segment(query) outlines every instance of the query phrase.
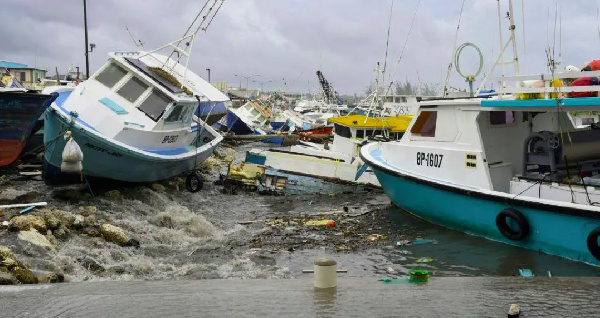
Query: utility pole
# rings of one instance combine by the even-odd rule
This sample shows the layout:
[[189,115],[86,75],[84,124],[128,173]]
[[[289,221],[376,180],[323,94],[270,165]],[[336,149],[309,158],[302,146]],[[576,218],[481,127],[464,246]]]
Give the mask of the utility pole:
[[86,0],[83,0],[84,18],[85,41],[85,49],[86,69],[86,79],[89,79],[89,56],[88,46],[89,48],[88,41],[88,36],[87,19],[87,15]]
[[261,76],[257,74],[258,75],[252,75],[248,76],[240,75],[235,74],[234,76],[236,77],[240,77],[240,88],[241,86],[241,78],[244,78],[246,81],[246,90],[248,90],[248,80],[251,78]]
[[206,69],[208,73],[208,81],[210,84],[211,80],[211,69],[209,68]]

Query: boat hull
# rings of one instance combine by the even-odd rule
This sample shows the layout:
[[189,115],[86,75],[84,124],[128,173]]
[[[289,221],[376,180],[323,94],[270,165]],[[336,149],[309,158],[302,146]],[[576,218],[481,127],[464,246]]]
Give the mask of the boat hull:
[[0,92],[0,166],[12,164],[20,155],[33,131],[40,117],[48,107],[58,96],[56,93],[49,95],[33,93],[15,92],[10,93],[6,92]]
[[[361,157],[370,165],[388,197],[398,206],[410,213],[429,221],[452,229],[517,246],[599,266],[600,262],[589,251],[587,245],[587,236],[600,225],[600,215],[594,212],[577,210],[522,200],[510,200],[505,197],[474,191],[469,191],[404,174],[373,158],[361,152]],[[529,224],[529,235],[518,241],[510,240],[501,234],[496,224],[496,218],[500,212],[508,208],[517,210],[523,214]]]
[[149,182],[167,179],[184,173],[194,169],[211,155],[218,143],[201,151],[196,154],[182,158],[160,158],[131,150],[120,146],[106,139],[100,138],[81,127],[69,128],[69,124],[51,108],[45,114],[44,142],[48,144],[44,156],[46,168],[44,174],[45,179],[49,184],[61,179],[60,167],[62,162],[62,154],[66,141],[60,136],[63,131],[70,129],[73,137],[80,147],[83,154],[83,174],[87,176],[135,183],[144,182]]

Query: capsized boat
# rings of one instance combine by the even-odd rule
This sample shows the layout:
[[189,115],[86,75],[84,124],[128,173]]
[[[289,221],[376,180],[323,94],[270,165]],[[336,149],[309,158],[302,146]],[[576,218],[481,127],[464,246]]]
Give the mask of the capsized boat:
[[[202,9],[198,16],[207,15],[195,27],[191,26],[183,37],[152,52],[110,52],[108,62],[90,78],[71,91],[62,92],[45,114],[44,140],[47,145],[45,154],[44,177],[48,183],[60,177],[62,153],[66,143],[64,133],[69,130],[83,153],[83,175],[130,182],[146,182],[164,179],[191,172],[211,154],[223,138],[211,127],[193,114],[201,103],[219,103],[228,101],[227,97],[217,89],[187,68],[191,45],[198,30],[205,30],[218,3],[216,0],[212,5]],[[164,48],[173,48],[169,56],[157,53]]]
[[[361,149],[360,156],[374,171],[385,192],[396,205],[419,217],[444,226],[471,234],[525,248],[600,266],[600,205],[600,130],[594,127],[577,128],[570,119],[568,112],[600,110],[600,97],[560,98],[564,93],[588,91],[599,92],[600,86],[578,87],[551,87],[550,82],[555,79],[576,78],[583,76],[580,72],[557,73],[544,75],[504,77],[500,81],[517,81],[515,88],[500,88],[498,97],[484,99],[480,98],[420,101],[418,113],[401,140],[396,142],[368,144]],[[545,81],[539,88],[520,87],[518,83],[531,79]],[[517,97],[526,93],[542,93],[543,98],[523,100]],[[589,72],[584,76],[600,76],[600,72]]]
[[260,149],[253,149],[247,152],[246,162],[270,167],[286,173],[313,177],[323,179],[341,184],[355,183],[379,187],[377,179],[358,157],[359,148],[366,142],[373,138],[377,138],[381,140],[396,140],[402,137],[412,118],[409,114],[393,117],[381,117],[375,118],[362,115],[350,115],[329,119],[333,125],[333,140],[332,145],[301,141],[299,145],[291,146],[289,150],[272,149],[268,150]]
[[20,156],[40,117],[50,105],[58,96],[58,94],[42,94],[30,92],[24,92],[10,88],[5,91],[0,87],[0,166],[10,165]]

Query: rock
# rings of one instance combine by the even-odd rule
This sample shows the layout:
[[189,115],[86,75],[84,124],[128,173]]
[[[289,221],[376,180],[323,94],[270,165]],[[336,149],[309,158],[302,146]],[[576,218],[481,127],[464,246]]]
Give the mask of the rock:
[[15,231],[26,231],[31,229],[35,229],[41,232],[46,232],[46,224],[45,220],[41,217],[33,215],[18,215],[11,219],[9,229]]
[[276,265],[276,261],[275,258],[268,256],[260,254],[254,254],[249,256],[249,259],[253,262],[258,265],[268,265],[272,266]]
[[86,192],[83,191],[79,189],[60,189],[62,190],[57,190],[53,192],[53,197],[64,201],[77,202],[87,199]]
[[0,265],[10,268],[18,264],[13,253],[8,247],[4,246],[0,246]]
[[56,237],[53,234],[51,230],[47,230],[46,235],[46,237],[51,244],[56,247],[58,246],[58,241]]
[[105,270],[106,269],[95,260],[87,256],[76,260],[82,265],[80,266],[82,266],[88,270],[94,272],[101,272]]
[[65,281],[65,279],[64,274],[55,272],[43,275],[37,277],[39,283],[61,283]]
[[107,191],[104,195],[108,200],[113,201],[122,201],[123,199],[123,197],[119,190],[109,190],[111,191]]
[[77,229],[81,229],[85,227],[85,217],[82,215],[78,215],[80,214],[76,215],[75,214],[75,219],[73,223],[73,227]]
[[101,234],[98,228],[90,226],[91,227],[85,227],[82,231],[81,233],[84,235],[92,237],[100,237],[101,235]]
[[0,272],[0,285],[14,285],[18,284],[18,280],[12,275],[8,273]]
[[79,207],[79,211],[80,210],[84,212],[88,212],[82,214],[87,215],[87,213],[94,213],[98,211],[96,207],[94,206],[86,206],[84,207]]
[[37,230],[33,229],[26,231],[20,231],[17,237],[21,240],[26,241],[32,244],[50,249],[55,249],[55,247],[44,235],[40,234]]
[[11,203],[19,197],[26,194],[27,193],[26,191],[18,190],[10,188],[6,188],[8,189],[3,189],[0,193],[0,204],[7,204]]
[[123,229],[119,227],[112,225],[108,224],[104,224],[100,226],[100,232],[106,241],[112,242],[119,245],[124,246],[128,246],[131,239]]
[[1,175],[0,178],[0,185],[4,185],[9,183],[10,182],[10,178],[6,175]]
[[70,212],[65,211],[56,209],[51,210],[49,209],[43,209],[42,215],[45,221],[48,228],[52,230],[56,230],[61,226],[68,228],[72,226],[76,219],[76,215]]
[[17,268],[12,272],[18,281],[24,284],[35,284],[39,283],[37,278],[32,271],[22,268]]
[[178,191],[181,189],[185,189],[185,179],[184,179],[180,177],[175,177],[177,178],[174,178],[168,182],[168,185],[174,188]]
[[84,218],[84,224],[86,227],[95,226],[93,227],[97,226],[97,220],[95,216],[93,215],[89,215],[85,217]]
[[151,188],[155,191],[160,192],[165,191],[166,188],[162,185],[157,183],[155,183],[151,185]]
[[57,238],[58,239],[65,240],[69,238],[70,233],[69,229],[64,226],[60,226],[57,230],[53,231],[53,236]]

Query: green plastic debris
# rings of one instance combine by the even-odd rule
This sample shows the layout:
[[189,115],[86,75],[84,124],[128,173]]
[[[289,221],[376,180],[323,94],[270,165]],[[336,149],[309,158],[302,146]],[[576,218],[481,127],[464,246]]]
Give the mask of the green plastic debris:
[[434,259],[429,257],[421,257],[416,260],[417,263],[428,263],[434,261]]

